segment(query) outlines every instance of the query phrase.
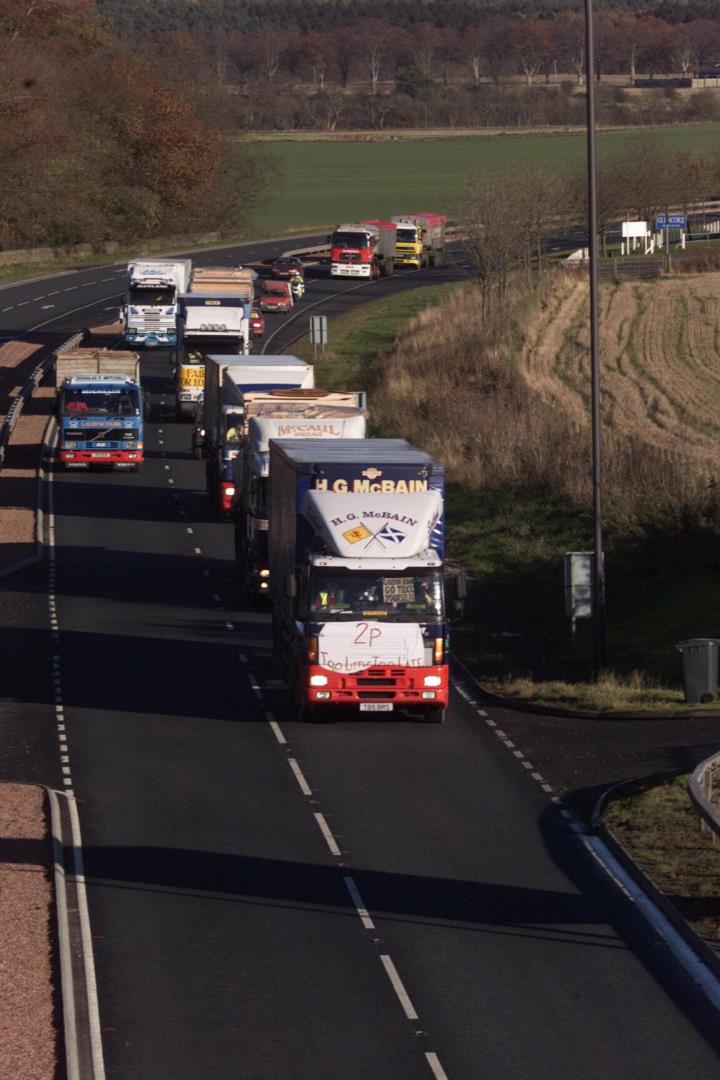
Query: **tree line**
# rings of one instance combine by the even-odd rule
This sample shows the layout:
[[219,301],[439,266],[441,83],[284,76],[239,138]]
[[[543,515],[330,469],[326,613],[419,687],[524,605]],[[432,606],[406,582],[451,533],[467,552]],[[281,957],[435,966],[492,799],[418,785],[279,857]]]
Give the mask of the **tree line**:
[[[345,89],[351,81],[369,82],[373,91],[411,67],[427,79],[467,80],[476,85],[485,79],[497,82],[518,75],[529,84],[564,73],[582,80],[585,76],[584,14],[566,3],[557,11],[528,4],[513,13],[511,5],[482,5],[472,0],[426,3],[347,2],[343,0],[249,3],[213,0],[191,5],[182,0],[148,3],[144,0],[102,0],[101,10],[119,35],[133,40],[137,47],[172,33],[185,32],[222,66],[226,76],[237,83],[255,77],[309,80],[321,90],[328,82]],[[631,81],[640,73],[652,75],[668,71],[689,76],[720,61],[720,0],[714,13],[693,15],[692,4],[668,7],[659,15],[624,4],[622,10],[608,8],[596,14],[596,77],[618,73]]]

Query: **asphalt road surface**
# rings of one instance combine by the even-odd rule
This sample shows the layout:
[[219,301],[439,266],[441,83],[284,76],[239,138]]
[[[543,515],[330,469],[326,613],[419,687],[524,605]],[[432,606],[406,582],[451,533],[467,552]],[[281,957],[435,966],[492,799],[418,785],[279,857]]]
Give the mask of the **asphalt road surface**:
[[[41,563],[3,582],[0,778],[71,787],[79,801],[107,1076],[116,1080],[565,1080],[709,1079],[718,1075],[717,1015],[581,841],[574,823],[562,815],[547,785],[498,734],[500,711],[480,710],[454,693],[445,726],[358,719],[329,725],[299,725],[293,720],[271,658],[269,613],[243,605],[233,571],[231,527],[214,520],[204,494],[204,466],[190,456],[189,428],[175,423],[169,356],[160,351],[143,357],[143,378],[154,408],[140,474],[54,472],[51,505],[56,554],[54,575]],[[1,291],[2,333],[32,327],[50,314],[57,333],[91,323],[118,299],[122,274],[104,268]],[[305,306],[322,297],[329,314],[373,295],[453,273],[403,276],[358,290],[321,278],[310,282]],[[298,330],[297,321],[279,333],[270,351],[282,351]],[[270,253],[258,244],[246,260]],[[57,289],[57,308],[42,310]]]

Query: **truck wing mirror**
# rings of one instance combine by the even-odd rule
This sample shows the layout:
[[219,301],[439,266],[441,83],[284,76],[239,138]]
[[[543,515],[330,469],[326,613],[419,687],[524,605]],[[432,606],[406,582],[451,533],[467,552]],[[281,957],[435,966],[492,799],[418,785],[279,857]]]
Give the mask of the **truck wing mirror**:
[[286,583],[286,598],[294,599],[297,595],[297,582],[294,569],[288,572]]
[[445,582],[447,606],[452,620],[461,619],[464,613],[465,601],[467,591],[467,579],[465,571],[458,567],[446,568]]

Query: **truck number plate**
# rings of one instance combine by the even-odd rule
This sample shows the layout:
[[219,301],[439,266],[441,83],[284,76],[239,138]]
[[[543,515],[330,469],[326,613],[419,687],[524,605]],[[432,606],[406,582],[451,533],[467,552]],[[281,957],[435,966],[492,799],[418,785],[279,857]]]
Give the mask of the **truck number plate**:
[[378,702],[370,703],[364,702],[366,703],[360,703],[359,710],[365,712],[390,712],[394,710],[394,705],[392,702],[382,703]]
[[106,458],[110,457],[110,454],[105,452],[94,452],[94,457],[99,458]]

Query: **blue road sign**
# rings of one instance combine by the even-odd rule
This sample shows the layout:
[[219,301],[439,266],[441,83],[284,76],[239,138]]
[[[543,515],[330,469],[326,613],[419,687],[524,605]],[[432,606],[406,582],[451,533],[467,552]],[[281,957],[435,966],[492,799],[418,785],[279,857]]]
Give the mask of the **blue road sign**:
[[687,226],[687,216],[684,214],[673,214],[667,215],[661,214],[656,216],[655,223],[657,231],[666,227],[673,229],[685,229]]

